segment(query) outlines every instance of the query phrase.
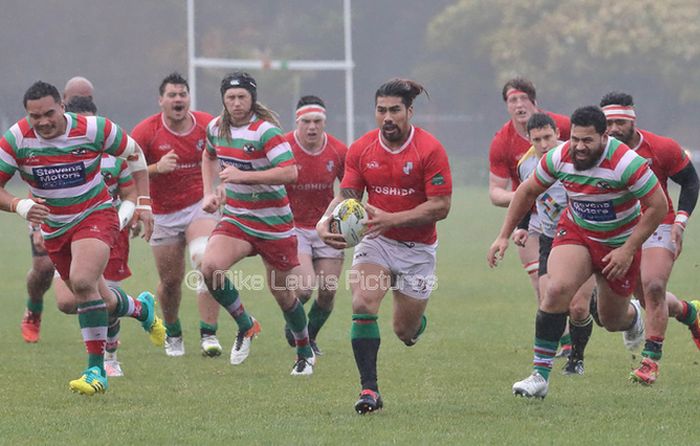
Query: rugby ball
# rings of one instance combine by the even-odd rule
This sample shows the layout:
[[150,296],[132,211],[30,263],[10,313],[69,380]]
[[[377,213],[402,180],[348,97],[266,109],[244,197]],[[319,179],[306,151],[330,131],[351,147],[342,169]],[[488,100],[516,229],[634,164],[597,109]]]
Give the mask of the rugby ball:
[[367,215],[363,206],[357,199],[346,199],[337,205],[333,211],[330,220],[330,232],[343,235],[348,247],[354,247],[360,242],[366,232],[367,228],[365,224],[365,220]]

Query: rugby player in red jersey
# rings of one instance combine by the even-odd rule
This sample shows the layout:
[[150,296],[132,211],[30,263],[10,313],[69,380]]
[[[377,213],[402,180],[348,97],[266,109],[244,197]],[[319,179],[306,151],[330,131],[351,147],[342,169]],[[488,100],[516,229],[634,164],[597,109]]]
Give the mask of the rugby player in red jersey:
[[[658,179],[668,202],[668,211],[663,221],[642,246],[641,279],[634,293],[646,309],[646,339],[642,353],[641,366],[631,372],[630,379],[645,384],[653,384],[657,379],[663,344],[669,315],[689,327],[694,343],[700,348],[700,319],[698,315],[700,301],[685,301],[668,292],[666,288],[675,261],[681,253],[683,236],[688,219],[696,206],[700,184],[696,171],[685,152],[676,141],[636,127],[636,114],[632,95],[620,92],[610,92],[602,98],[600,105],[606,116],[608,134],[623,142],[646,160]],[[681,186],[678,203],[678,212],[676,213],[668,192],[668,178]]]
[[[299,275],[297,296],[303,305],[311,298],[314,289],[318,289],[318,294],[308,312],[308,328],[311,347],[317,355],[322,354],[315,340],[320,330],[332,312],[338,280],[342,268],[344,255],[343,251],[329,247],[320,239],[314,227],[323,215],[329,203],[333,200],[335,179],[342,180],[347,149],[343,143],[325,131],[326,119],[326,107],[322,99],[315,96],[304,96],[297,102],[296,115],[296,130],[286,134],[285,138],[289,143],[297,163],[298,177],[297,182],[285,185],[294,217],[295,232],[298,243],[298,254],[300,265],[296,267],[294,273]],[[285,326],[286,338],[291,347],[295,345],[291,331]]]
[[[206,127],[213,118],[209,113],[190,110],[190,97],[188,82],[179,73],[172,73],[163,79],[159,88],[159,104],[161,112],[146,118],[133,129],[132,136],[141,146],[146,158],[150,180],[150,186],[155,223],[153,236],[150,241],[160,281],[157,290],[157,299],[161,304],[167,335],[165,343],[165,353],[174,358],[185,354],[179,311],[182,295],[181,287],[185,274],[185,248],[189,250],[190,264],[193,269],[199,269],[208,238],[220,218],[220,214],[203,212],[201,203],[203,194],[201,162],[206,142]],[[219,306],[209,293],[203,283],[199,282],[195,285],[200,316],[200,346],[203,356],[218,357],[223,351],[216,335]]]
[[377,357],[380,344],[378,313],[382,301],[388,291],[393,290],[393,329],[398,338],[408,346],[414,345],[426,328],[427,320],[425,313],[429,297],[436,284],[435,272],[437,243],[436,222],[447,217],[451,202],[452,180],[446,151],[438,140],[428,132],[411,124],[414,98],[426,90],[423,86],[411,80],[395,78],[381,85],[375,93],[375,118],[378,128],[367,133],[352,144],[346,158],[345,172],[339,192],[316,227],[320,237],[330,246],[341,250],[347,246],[341,235],[330,233],[329,216],[336,205],[346,198],[360,198],[367,191],[368,234],[355,248],[352,267],[348,274],[352,295],[353,321],[351,331],[352,348],[360,375],[361,393],[354,407],[360,415],[383,408],[377,380]]
[[[530,147],[527,131],[527,123],[532,114],[545,111],[538,109],[535,86],[531,81],[522,77],[517,77],[507,81],[504,85],[502,91],[502,98],[506,105],[510,118],[493,137],[489,150],[489,196],[493,205],[501,207],[508,207],[515,190],[520,183],[518,172],[518,163],[520,159]],[[527,243],[523,246],[518,246],[518,252],[523,266],[537,295],[539,294],[538,277],[539,247],[539,236],[537,214],[533,213],[530,219],[530,232],[536,236],[529,237]],[[565,116],[548,112],[555,122],[560,132],[560,139],[565,141],[569,139],[570,127],[569,119]]]

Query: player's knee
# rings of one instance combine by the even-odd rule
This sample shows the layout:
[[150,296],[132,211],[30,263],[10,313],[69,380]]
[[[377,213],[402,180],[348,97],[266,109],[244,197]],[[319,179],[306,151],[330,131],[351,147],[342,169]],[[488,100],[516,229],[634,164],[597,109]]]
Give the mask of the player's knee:
[[331,290],[326,290],[320,289],[318,293],[317,299],[320,306],[325,309],[329,311],[333,309],[335,296],[335,291]]
[[303,304],[304,304],[310,300],[312,295],[312,290],[304,289],[300,289],[295,291],[295,293],[298,300]]
[[415,337],[417,329],[412,329],[398,322],[394,321],[393,328],[395,334],[402,342],[406,343],[411,341]]
[[588,305],[582,305],[578,303],[570,305],[569,310],[570,319],[577,321],[582,321],[588,318],[589,314],[589,309]]
[[70,301],[64,301],[57,299],[56,303],[59,311],[65,314],[69,314],[71,315],[76,313],[77,312],[77,308],[74,302]]
[[660,279],[653,279],[645,282],[643,286],[645,300],[648,299],[652,302],[662,302],[665,298],[666,288],[666,284],[664,280]]
[[71,287],[73,292],[80,302],[84,298],[89,298],[97,294],[97,283],[93,280],[79,276],[71,275]]

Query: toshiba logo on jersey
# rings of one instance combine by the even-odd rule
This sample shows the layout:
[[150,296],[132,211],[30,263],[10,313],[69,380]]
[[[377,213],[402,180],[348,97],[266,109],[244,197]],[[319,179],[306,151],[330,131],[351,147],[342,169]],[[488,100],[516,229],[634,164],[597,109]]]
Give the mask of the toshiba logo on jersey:
[[404,188],[389,186],[373,186],[372,189],[375,193],[392,196],[407,196],[415,193],[415,189],[411,188]]

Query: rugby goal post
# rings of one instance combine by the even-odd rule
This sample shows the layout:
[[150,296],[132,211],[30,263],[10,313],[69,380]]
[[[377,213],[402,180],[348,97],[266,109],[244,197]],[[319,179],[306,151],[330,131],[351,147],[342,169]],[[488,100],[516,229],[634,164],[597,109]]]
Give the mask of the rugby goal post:
[[344,34],[344,60],[290,60],[276,59],[270,60],[210,58],[197,57],[195,45],[194,0],[187,0],[187,12],[188,78],[189,82],[192,108],[196,109],[197,89],[196,77],[198,68],[220,68],[261,70],[265,69],[276,70],[315,71],[345,71],[346,138],[348,144],[354,140],[354,98],[353,75],[354,63],[352,57],[351,19],[351,0],[343,0]]

